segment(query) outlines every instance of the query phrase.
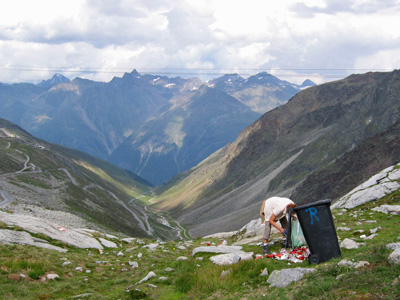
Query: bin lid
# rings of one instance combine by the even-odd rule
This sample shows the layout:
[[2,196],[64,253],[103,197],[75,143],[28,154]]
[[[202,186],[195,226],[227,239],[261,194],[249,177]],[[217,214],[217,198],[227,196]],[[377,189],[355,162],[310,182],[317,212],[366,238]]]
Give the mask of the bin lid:
[[295,207],[294,210],[295,211],[296,211],[310,207],[318,205],[322,205],[326,204],[331,205],[329,204],[333,201],[330,199],[324,199],[326,200],[322,200],[315,202],[303,205]]

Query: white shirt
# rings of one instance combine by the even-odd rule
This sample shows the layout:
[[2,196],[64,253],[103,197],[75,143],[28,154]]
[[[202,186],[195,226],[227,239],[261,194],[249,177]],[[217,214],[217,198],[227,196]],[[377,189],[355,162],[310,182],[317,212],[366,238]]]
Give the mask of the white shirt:
[[288,198],[278,197],[272,197],[265,200],[264,213],[265,217],[265,221],[269,222],[268,221],[273,213],[276,217],[275,221],[276,220],[278,220],[284,217],[287,212],[286,209],[287,205],[292,204],[294,204],[294,202]]

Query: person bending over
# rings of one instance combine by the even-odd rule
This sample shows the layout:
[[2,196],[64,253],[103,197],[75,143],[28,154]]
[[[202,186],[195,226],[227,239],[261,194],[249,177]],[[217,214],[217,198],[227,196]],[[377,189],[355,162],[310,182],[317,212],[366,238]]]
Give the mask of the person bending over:
[[[260,210],[261,224],[265,223],[264,235],[263,236],[264,243],[263,248],[263,254],[269,254],[270,252],[267,243],[270,238],[271,230],[271,225],[278,229],[286,238],[285,232],[288,226],[288,221],[286,215],[290,208],[296,207],[296,204],[292,200],[288,198],[278,197],[272,197],[264,200]],[[279,221],[281,226],[276,223]]]

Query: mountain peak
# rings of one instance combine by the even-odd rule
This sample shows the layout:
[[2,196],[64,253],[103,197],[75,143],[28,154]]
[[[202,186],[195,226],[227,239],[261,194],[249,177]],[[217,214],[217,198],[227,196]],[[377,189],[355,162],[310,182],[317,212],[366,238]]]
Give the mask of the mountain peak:
[[60,83],[67,83],[71,81],[66,77],[61,74],[57,73],[55,73],[51,79],[46,80],[42,80],[42,82],[38,84],[38,86],[46,88],[49,88]]
[[302,88],[304,88],[314,86],[316,85],[314,82],[309,79],[307,79],[299,86]]

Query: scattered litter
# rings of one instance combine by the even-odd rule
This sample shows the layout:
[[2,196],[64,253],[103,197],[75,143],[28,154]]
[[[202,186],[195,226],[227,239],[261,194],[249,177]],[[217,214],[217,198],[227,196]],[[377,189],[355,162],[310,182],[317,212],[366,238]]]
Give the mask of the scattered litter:
[[308,248],[304,247],[296,247],[296,248],[289,250],[282,248],[279,253],[266,254],[263,256],[259,254],[255,255],[255,259],[260,259],[264,257],[273,259],[289,261],[295,263],[300,263],[307,259],[310,254],[310,252]]
[[66,231],[67,230],[62,227],[57,227],[58,230],[62,231]]

